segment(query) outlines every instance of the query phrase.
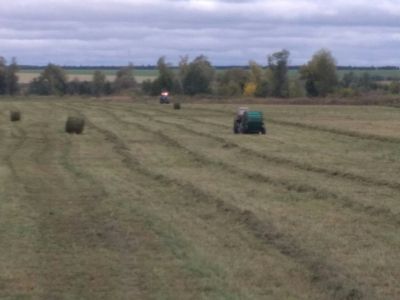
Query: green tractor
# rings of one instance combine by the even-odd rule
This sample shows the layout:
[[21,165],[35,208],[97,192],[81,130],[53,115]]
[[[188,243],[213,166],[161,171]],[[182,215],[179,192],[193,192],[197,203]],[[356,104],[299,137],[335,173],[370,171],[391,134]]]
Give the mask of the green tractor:
[[266,129],[263,120],[263,116],[262,112],[258,111],[249,111],[247,107],[240,107],[234,120],[233,128],[233,132],[236,134],[242,133],[243,134],[266,134]]

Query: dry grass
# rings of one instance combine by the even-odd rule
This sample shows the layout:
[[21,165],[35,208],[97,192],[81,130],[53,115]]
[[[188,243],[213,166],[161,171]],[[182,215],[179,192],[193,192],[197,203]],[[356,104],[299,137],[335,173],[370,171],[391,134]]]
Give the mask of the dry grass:
[[[231,133],[231,123],[236,106],[187,104],[181,113],[157,104],[74,102],[66,104],[47,101],[1,102],[2,109],[23,106],[27,113],[24,123],[13,126],[0,118],[1,156],[5,163],[0,166],[0,180],[8,184],[1,186],[0,233],[0,297],[7,299],[22,297],[37,299],[71,298],[92,299],[397,299],[400,292],[397,281],[400,276],[400,206],[398,202],[400,157],[396,131],[383,131],[356,125],[366,122],[380,126],[398,126],[400,111],[392,108],[372,108],[257,106],[264,112],[269,133],[265,136],[236,136]],[[59,134],[66,116],[78,112],[85,116],[90,131],[78,138]],[[348,120],[348,125],[341,127],[341,120]],[[44,121],[40,118],[44,113],[50,117]],[[306,125],[295,127],[287,122]],[[267,122],[272,116],[276,123]]]

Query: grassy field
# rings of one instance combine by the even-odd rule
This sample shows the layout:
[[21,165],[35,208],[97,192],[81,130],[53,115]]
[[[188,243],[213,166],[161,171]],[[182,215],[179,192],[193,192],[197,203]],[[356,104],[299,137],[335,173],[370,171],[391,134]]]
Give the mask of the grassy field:
[[[152,103],[49,99],[29,101],[0,101],[0,157],[0,299],[320,299],[400,299],[400,253],[400,109],[368,106],[252,106],[264,112],[268,132],[266,136],[233,135],[231,127],[236,106],[228,104],[183,104],[182,111],[173,110],[171,106]],[[87,120],[84,134],[77,136],[64,134],[64,123],[68,115],[83,115]],[[12,109],[22,110],[22,122],[10,123],[8,112]]]

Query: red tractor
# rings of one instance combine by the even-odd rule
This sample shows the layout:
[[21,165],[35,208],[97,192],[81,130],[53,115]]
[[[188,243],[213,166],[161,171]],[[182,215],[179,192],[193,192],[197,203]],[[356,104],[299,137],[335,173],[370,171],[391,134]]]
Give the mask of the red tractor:
[[160,98],[160,103],[163,104],[168,104],[170,103],[169,98],[169,92],[167,90],[163,90],[161,93]]

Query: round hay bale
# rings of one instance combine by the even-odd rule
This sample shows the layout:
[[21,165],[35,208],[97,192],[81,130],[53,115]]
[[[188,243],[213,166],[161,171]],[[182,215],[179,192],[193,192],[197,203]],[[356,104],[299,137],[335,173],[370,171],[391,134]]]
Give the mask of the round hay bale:
[[173,107],[176,111],[177,110],[181,109],[181,105],[178,101],[177,103],[174,103]]
[[68,117],[67,122],[66,120],[65,130],[67,133],[72,134],[72,133],[81,134],[83,131],[85,123],[84,119],[79,117]]
[[16,121],[20,121],[21,119],[21,113],[22,112],[18,111],[14,110],[16,111],[10,111],[10,119],[12,122]]

